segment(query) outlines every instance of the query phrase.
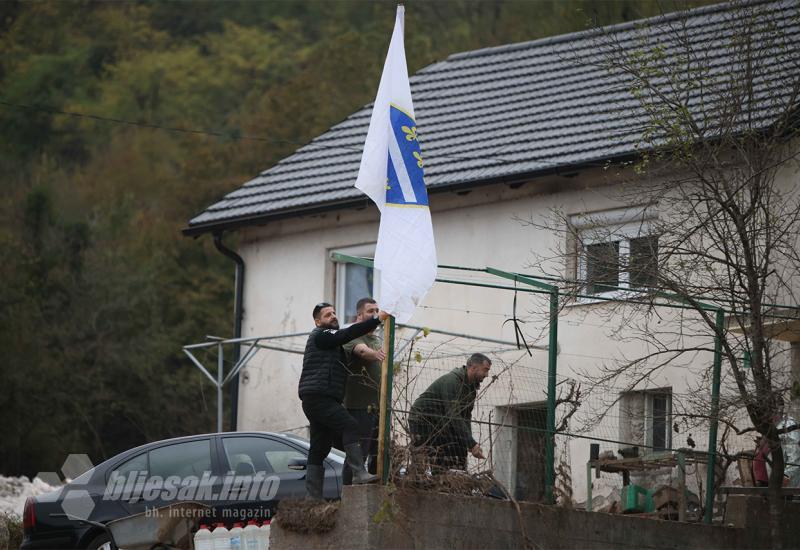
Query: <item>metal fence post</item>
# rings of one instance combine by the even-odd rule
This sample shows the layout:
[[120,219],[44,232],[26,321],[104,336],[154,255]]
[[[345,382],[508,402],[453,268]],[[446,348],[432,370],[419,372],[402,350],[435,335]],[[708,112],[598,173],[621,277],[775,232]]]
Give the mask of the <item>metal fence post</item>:
[[224,365],[223,348],[223,344],[221,341],[218,345],[218,360],[217,383],[217,432],[223,432],[223,371]]
[[722,333],[724,329],[724,309],[717,309],[715,323],[715,339],[712,381],[712,386],[710,420],[708,450],[707,477],[704,522],[710,524],[713,516],[714,490],[718,420],[719,412],[719,400],[721,368]]
[[388,484],[391,465],[391,437],[393,370],[395,319],[391,315],[385,320],[384,335],[386,357],[383,363],[381,377],[380,411],[378,447],[378,474],[383,484]]
[[548,354],[547,414],[546,421],[547,436],[545,450],[545,494],[546,502],[552,505],[555,501],[554,492],[555,478],[554,457],[555,435],[556,381],[558,342],[558,303],[559,293],[556,287],[550,294],[549,314],[550,320]]

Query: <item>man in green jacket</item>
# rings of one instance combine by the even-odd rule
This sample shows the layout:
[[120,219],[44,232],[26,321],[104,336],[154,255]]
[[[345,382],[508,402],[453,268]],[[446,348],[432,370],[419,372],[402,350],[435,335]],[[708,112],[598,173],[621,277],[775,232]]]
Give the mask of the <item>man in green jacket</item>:
[[[375,474],[377,465],[377,447],[379,408],[379,396],[382,362],[385,357],[382,338],[374,331],[353,340],[343,346],[348,358],[348,374],[344,402],[349,414],[358,422],[361,448],[368,465],[368,472]],[[379,307],[374,299],[366,297],[359,300],[356,305],[357,323],[371,318],[379,312]],[[343,485],[350,485],[352,480],[352,471],[346,465],[343,471]]]
[[416,456],[421,451],[428,457],[432,469],[437,470],[457,469],[466,470],[467,452],[479,459],[485,458],[480,446],[472,436],[471,423],[471,416],[480,383],[487,377],[491,366],[491,360],[483,354],[475,353],[468,360],[465,366],[453,370],[437,379],[416,399],[411,408],[409,424]]

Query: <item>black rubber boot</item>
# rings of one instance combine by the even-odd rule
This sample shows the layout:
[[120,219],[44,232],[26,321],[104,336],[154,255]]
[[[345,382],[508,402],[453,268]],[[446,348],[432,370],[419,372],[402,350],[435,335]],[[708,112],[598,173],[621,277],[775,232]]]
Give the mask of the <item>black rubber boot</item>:
[[346,458],[346,463],[352,471],[352,484],[361,484],[372,483],[378,480],[377,476],[370,474],[365,468],[361,445],[357,442],[345,446]]
[[308,498],[319,500],[323,500],[324,470],[324,465],[308,465],[306,475],[306,489]]

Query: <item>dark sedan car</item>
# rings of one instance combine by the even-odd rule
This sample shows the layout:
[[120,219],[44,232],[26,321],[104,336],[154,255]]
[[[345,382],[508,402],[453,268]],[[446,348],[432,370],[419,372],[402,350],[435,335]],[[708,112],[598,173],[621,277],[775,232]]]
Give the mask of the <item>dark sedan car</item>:
[[[58,490],[27,499],[23,515],[24,535],[22,549],[61,548],[108,548],[108,537],[103,530],[83,520],[102,523],[183,501],[197,501],[211,506],[211,517],[205,518],[207,522],[221,521],[229,525],[236,521],[269,519],[273,515],[280,499],[305,496],[305,470],[309,444],[305,439],[289,434],[262,432],[227,432],[183,437],[150,443],[121,453],[86,472]],[[334,450],[326,459],[324,497],[330,499],[340,498],[344,455]]]

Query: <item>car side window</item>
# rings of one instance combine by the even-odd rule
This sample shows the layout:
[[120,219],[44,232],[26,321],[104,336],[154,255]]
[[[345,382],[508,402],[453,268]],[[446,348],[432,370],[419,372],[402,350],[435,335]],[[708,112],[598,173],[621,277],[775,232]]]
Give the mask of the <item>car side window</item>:
[[223,442],[230,469],[238,474],[253,474],[257,472],[276,473],[283,473],[294,472],[287,466],[292,459],[307,459],[306,454],[285,443],[268,438],[241,436],[243,437],[223,437]]
[[120,477],[127,479],[130,473],[134,473],[135,477],[138,473],[147,471],[147,453],[142,453],[126,461],[113,470],[110,474],[109,479]]
[[171,476],[194,476],[201,477],[203,472],[211,472],[210,440],[205,439],[192,441],[160,447],[149,451],[150,475],[165,478]]

